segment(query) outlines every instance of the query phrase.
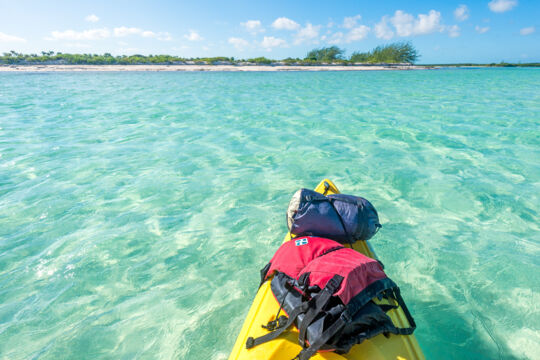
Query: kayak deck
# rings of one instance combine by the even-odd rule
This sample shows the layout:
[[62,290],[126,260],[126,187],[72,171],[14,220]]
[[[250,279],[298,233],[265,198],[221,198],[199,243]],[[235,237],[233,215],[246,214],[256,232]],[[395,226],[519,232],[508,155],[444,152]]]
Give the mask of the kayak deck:
[[[294,358],[302,349],[298,342],[298,330],[294,327],[284,333],[276,339],[247,350],[245,346],[248,337],[259,337],[269,332],[260,326],[274,320],[279,307],[271,291],[270,281],[266,281],[259,289],[250,309],[228,360],[261,359],[289,360]],[[390,335],[388,338],[381,334],[352,347],[349,353],[341,355],[333,352],[320,352],[311,358],[317,360],[324,359],[331,360],[346,359],[350,360],[371,359],[425,359],[421,349],[414,335]],[[397,327],[408,327],[409,325],[402,308],[391,310],[387,313]],[[339,193],[337,187],[329,180],[325,179],[314,190],[318,192],[329,194]],[[353,249],[365,255],[376,259],[374,252],[367,241],[360,241],[355,243]],[[289,232],[283,241],[289,241],[291,237]]]

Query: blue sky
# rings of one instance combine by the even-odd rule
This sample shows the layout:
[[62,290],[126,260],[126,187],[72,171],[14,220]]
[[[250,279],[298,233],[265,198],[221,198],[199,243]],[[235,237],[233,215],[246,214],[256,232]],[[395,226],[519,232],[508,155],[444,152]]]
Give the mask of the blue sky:
[[233,56],[237,58],[264,56],[278,59],[288,57],[304,57],[309,50],[318,47],[336,45],[347,50],[347,54],[368,50],[378,45],[399,41],[412,41],[421,54],[420,63],[489,62],[509,61],[514,62],[540,62],[540,1],[511,0],[453,1],[272,1],[192,1],[115,1],[111,0],[75,1],[0,0],[0,53],[12,50],[29,53],[51,50],[76,53],[149,54],[168,54],[189,57],[220,56]]

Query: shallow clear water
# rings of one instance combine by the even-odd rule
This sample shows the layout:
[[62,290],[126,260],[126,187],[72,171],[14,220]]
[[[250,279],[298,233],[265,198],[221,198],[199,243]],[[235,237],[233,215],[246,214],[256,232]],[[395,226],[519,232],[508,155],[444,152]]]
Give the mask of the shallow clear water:
[[368,197],[378,209],[384,227],[371,242],[392,278],[399,284],[418,325],[416,335],[428,359],[540,358],[540,198],[540,69],[483,69],[393,72],[197,73],[84,73],[0,74],[0,359],[143,359],[226,359],[256,291],[260,269],[280,244],[286,231],[284,212],[291,194],[300,187],[314,187],[324,177],[332,178],[342,191]]

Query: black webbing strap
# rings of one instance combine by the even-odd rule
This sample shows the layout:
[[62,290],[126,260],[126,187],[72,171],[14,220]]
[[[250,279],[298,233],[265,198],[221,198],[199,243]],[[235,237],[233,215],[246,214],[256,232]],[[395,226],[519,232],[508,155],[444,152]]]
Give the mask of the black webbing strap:
[[335,292],[341,284],[344,278],[341,276],[336,274],[330,279],[325,287],[319,294],[314,297],[315,302],[315,306],[310,308],[306,313],[304,317],[299,325],[299,342],[302,347],[305,347],[305,341],[308,327],[329,301]]
[[[302,350],[295,358],[299,360],[308,360],[339,331],[349,322],[351,321],[351,317],[347,311],[346,311],[341,314],[339,319],[335,322],[326,330],[322,333],[320,337],[313,342],[309,347]],[[403,310],[410,325],[408,328],[394,328],[398,335],[411,335],[416,328],[416,324],[405,303],[401,296],[399,287],[396,287],[392,289],[396,301]],[[386,305],[389,307],[395,307],[391,305]]]
[[274,339],[281,335],[283,332],[293,324],[298,315],[304,312],[308,309],[309,304],[308,302],[304,302],[294,309],[290,314],[287,322],[279,327],[273,331],[263,336],[257,338],[249,337],[246,342],[246,349],[249,349],[253,347],[269,341]]
[[[340,245],[338,246],[337,246],[330,248],[326,250],[316,257],[317,258],[328,254],[335,251],[340,250],[345,248],[345,247]],[[315,259],[314,257],[313,261]]]
[[266,279],[267,274],[271,266],[271,262],[268,262],[260,271],[260,272],[261,281],[260,279],[259,289],[265,281]]
[[282,309],[288,294],[293,288],[294,287],[288,283],[290,282],[285,282],[285,286],[287,290],[281,302],[275,317],[275,320],[271,321],[268,322],[267,325],[260,325],[264,328],[270,331],[273,331],[279,328],[286,323],[287,319],[288,320],[286,316],[282,316],[280,317],[279,315]]
[[410,325],[410,327],[406,328],[396,328],[398,332],[399,335],[411,335],[414,331],[416,327],[416,324],[405,303],[401,295],[399,287],[396,287],[392,289],[396,300],[399,305],[403,310],[408,321]]
[[324,331],[318,339],[312,343],[309,347],[302,350],[295,358],[301,360],[307,360],[313,356],[326,342],[347,324],[351,319],[346,312],[341,314],[340,318],[331,325],[328,329]]
[[396,305],[384,304],[378,304],[378,305],[381,309],[381,310],[385,312],[385,313],[393,309],[396,309],[400,307]]

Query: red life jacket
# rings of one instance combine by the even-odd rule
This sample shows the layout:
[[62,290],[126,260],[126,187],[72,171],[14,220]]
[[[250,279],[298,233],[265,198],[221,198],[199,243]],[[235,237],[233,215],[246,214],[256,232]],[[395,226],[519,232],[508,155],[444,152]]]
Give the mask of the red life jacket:
[[[299,343],[305,348],[297,357],[302,360],[308,359],[322,348],[337,350],[347,352],[351,346],[380,333],[411,334],[416,326],[399,293],[399,289],[393,281],[386,276],[381,263],[335,241],[318,237],[300,237],[282,244],[269,263],[261,272],[262,282],[272,278],[271,288],[277,300],[290,317],[277,317],[264,327],[273,331],[257,339],[249,338],[245,347],[249,348],[278,337],[285,329],[296,323],[299,333]],[[385,297],[398,303],[404,310],[411,327],[402,329],[395,327],[385,312],[398,306],[387,305],[378,308],[372,300],[375,297]],[[360,328],[358,324],[364,324],[372,319],[375,323]]]
[[361,293],[370,285],[379,280],[388,279],[380,263],[376,260],[368,257],[350,248],[346,248],[339,243],[332,240],[318,237],[302,237],[284,243],[273,256],[265,280],[276,271],[281,272],[292,278],[297,279],[303,276],[309,276],[309,286],[319,286],[322,290],[331,278],[337,275],[343,277],[344,286],[339,287],[334,295],[339,296],[344,304],[348,304],[353,297]]

